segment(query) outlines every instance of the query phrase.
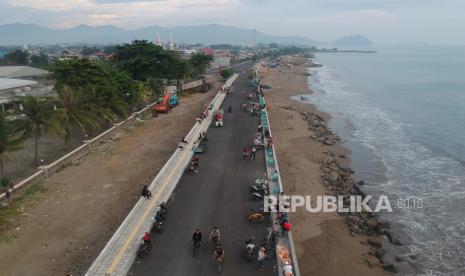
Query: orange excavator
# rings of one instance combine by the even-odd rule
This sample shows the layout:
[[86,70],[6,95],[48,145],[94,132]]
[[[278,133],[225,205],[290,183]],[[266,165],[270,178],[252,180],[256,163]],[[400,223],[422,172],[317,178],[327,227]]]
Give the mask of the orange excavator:
[[153,105],[153,110],[157,112],[158,113],[167,113],[169,112],[171,108],[170,104],[171,96],[167,94],[162,97],[160,101]]

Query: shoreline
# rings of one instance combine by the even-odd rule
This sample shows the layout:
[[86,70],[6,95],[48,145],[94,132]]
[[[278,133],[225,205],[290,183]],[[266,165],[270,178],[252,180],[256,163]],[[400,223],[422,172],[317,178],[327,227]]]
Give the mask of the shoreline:
[[[344,194],[365,195],[352,179],[351,160],[351,150],[341,145],[341,139],[327,127],[327,122],[332,118],[330,114],[320,111],[312,103],[290,99],[294,96],[313,94],[308,82],[309,68],[313,66],[310,59],[292,57],[285,61],[293,64],[292,68],[282,66],[272,69],[266,68],[263,73],[263,83],[271,85],[272,90],[265,90],[271,122],[273,123],[278,157],[282,168],[282,175],[286,194],[308,195],[312,196],[329,194],[334,195]],[[387,230],[389,225],[380,221],[373,214],[363,213],[336,214],[332,213],[309,213],[299,210],[290,216],[295,225],[294,235],[297,253],[302,274],[333,275],[350,272],[354,275],[385,275],[389,272],[398,272],[399,259],[386,249],[392,242],[400,244]],[[389,241],[385,240],[384,235],[388,237]]]

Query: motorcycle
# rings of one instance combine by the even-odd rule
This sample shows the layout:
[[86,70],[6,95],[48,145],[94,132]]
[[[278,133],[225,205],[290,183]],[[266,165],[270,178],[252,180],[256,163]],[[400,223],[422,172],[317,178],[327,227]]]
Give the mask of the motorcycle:
[[137,256],[140,260],[141,259],[147,255],[151,249],[151,246],[142,242],[139,247],[138,249]]
[[254,257],[254,250],[255,246],[254,242],[254,238],[251,238],[244,242],[246,243],[245,254],[246,259],[251,263]]
[[256,200],[264,200],[264,196],[266,195],[256,192],[255,193],[251,193],[250,195],[251,199]]
[[156,220],[153,224],[151,230],[151,232],[162,233],[163,231],[163,222],[161,221]]
[[262,194],[266,193],[267,195],[268,189],[267,185],[263,184],[260,185],[253,185],[249,186],[249,192],[252,193],[258,193]]

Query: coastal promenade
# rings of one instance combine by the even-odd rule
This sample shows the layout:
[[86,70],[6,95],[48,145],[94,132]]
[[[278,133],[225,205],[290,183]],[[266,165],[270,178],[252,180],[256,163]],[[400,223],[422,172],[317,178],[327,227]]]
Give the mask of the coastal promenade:
[[[177,185],[183,173],[184,169],[189,162],[193,154],[191,150],[199,134],[209,128],[212,118],[212,112],[210,112],[209,116],[201,122],[195,124],[191,131],[185,136],[185,140],[189,142],[184,145],[185,150],[177,149],[149,186],[149,188],[154,196],[148,200],[141,198],[134,207],[110,240],[89,269],[86,275],[126,275],[135,258],[143,233],[149,230],[153,221],[153,216],[161,202],[168,201]],[[225,93],[218,93],[211,102],[211,111],[215,110],[220,107],[225,97]],[[226,86],[231,85],[237,77],[236,74],[227,81]]]
[[[168,216],[165,222],[163,234],[152,234],[152,250],[143,259],[136,261],[130,271],[128,275],[148,275],[193,276],[218,275],[215,261],[212,257],[212,246],[208,239],[208,234],[215,225],[221,230],[221,242],[225,252],[225,263],[221,275],[277,275],[275,259],[265,261],[265,270],[259,270],[255,259],[250,263],[244,258],[245,240],[252,236],[259,242],[266,234],[265,224],[250,224],[246,218],[250,210],[262,206],[262,201],[254,201],[249,198],[248,187],[254,184],[255,179],[264,175],[266,167],[263,150],[258,151],[256,160],[241,160],[241,149],[246,146],[251,146],[256,132],[260,116],[252,116],[247,112],[238,111],[240,104],[248,102],[241,91],[251,91],[250,81],[242,73],[234,84],[234,93],[227,96],[223,104],[224,109],[231,105],[233,109],[232,113],[225,113],[224,126],[220,128],[213,127],[207,132],[208,142],[208,151],[200,156],[199,174],[183,175],[168,205]],[[196,258],[193,257],[191,237],[193,232],[197,227],[202,231],[203,239],[200,250]],[[250,70],[249,66],[242,66],[237,69],[241,71]]]

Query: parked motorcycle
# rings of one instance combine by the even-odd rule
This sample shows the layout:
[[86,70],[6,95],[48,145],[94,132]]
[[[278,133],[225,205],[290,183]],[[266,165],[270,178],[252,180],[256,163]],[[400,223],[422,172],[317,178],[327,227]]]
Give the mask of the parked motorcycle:
[[156,220],[153,224],[151,230],[151,232],[162,233],[163,231],[163,222],[161,221]]
[[253,185],[249,186],[249,192],[254,193],[268,194],[268,189],[267,185],[263,184],[259,184],[261,185]]

